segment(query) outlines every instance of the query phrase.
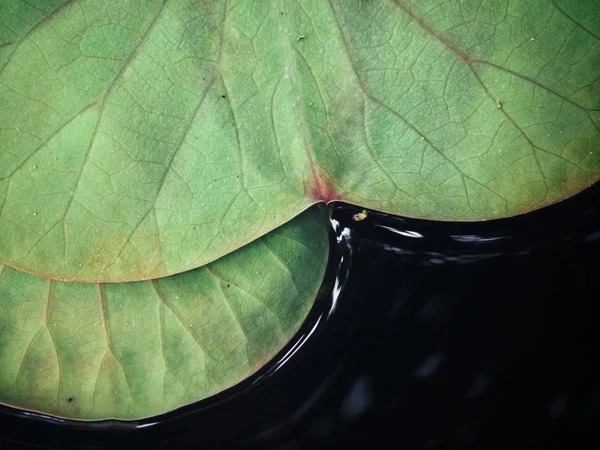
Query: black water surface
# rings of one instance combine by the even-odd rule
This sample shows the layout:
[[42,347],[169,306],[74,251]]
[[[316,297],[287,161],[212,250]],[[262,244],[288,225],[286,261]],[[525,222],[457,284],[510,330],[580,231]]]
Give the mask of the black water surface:
[[332,207],[332,256],[328,275],[314,309],[298,335],[274,362],[248,381],[214,398],[153,419],[136,422],[81,423],[59,420],[0,407],[0,448],[68,449],[205,448],[255,447],[284,449],[332,448],[350,444],[375,444],[386,439],[391,446],[404,449],[545,449],[600,448],[600,386],[598,304],[600,276],[600,185],[577,196],[541,211],[509,219],[480,223],[445,223],[399,218],[372,212],[358,223],[351,217],[361,209],[340,204]]

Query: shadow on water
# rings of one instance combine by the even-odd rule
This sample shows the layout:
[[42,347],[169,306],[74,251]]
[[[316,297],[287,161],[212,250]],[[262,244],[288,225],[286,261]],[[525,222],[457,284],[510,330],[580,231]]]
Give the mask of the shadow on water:
[[225,448],[245,445],[284,449],[311,448],[384,439],[404,449],[529,449],[570,448],[578,443],[599,441],[594,431],[600,423],[600,367],[595,360],[600,339],[597,312],[600,245],[600,186],[596,186],[573,198],[535,213],[507,219],[477,223],[446,223],[400,218],[371,212],[359,223],[351,217],[362,209],[340,204],[332,207],[332,253],[328,274],[310,316],[292,342],[260,372],[234,388],[212,398],[159,417],[137,422],[110,421],[87,423],[62,420],[0,407],[0,448],[92,449],[119,448]]

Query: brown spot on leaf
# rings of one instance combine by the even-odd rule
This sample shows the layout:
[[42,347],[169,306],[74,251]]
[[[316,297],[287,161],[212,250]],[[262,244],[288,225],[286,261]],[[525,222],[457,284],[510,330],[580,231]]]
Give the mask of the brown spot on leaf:
[[313,165],[312,175],[309,179],[305,181],[305,191],[307,196],[312,200],[319,202],[323,202],[327,204],[333,201],[341,200],[342,198],[329,174],[322,169],[317,168]]
[[305,136],[304,141],[304,145],[307,151],[307,155],[309,160],[309,165],[311,174],[309,178],[304,180],[305,196],[314,201],[327,203],[338,200],[341,200],[341,196],[336,187],[332,178],[326,170],[319,165],[316,161],[310,146]]

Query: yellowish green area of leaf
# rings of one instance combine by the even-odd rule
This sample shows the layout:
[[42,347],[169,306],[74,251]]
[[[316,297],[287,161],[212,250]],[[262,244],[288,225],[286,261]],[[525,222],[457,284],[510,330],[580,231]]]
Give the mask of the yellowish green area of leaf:
[[170,277],[149,281],[114,284],[84,284],[55,281],[28,274],[0,265],[0,403],[62,417],[87,420],[114,418],[134,419],[158,415],[218,393],[246,378],[265,364],[289,341],[306,317],[313,303],[322,280],[328,256],[328,241],[322,210],[313,208],[289,223],[235,252],[201,268]]
[[38,1],[0,0],[0,259],[10,266],[56,279],[103,282],[151,279],[199,267],[247,244],[294,217],[314,202],[338,199],[394,214],[442,220],[482,220],[519,214],[559,201],[596,182],[600,173],[600,3],[596,0],[322,0],[147,0],[97,0]]

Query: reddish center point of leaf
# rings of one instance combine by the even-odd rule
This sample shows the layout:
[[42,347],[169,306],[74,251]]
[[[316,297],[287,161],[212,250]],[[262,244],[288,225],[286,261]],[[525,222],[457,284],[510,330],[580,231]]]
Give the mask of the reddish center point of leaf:
[[312,177],[305,182],[305,188],[308,197],[312,200],[327,204],[330,202],[343,199],[341,195],[337,190],[330,176],[322,170],[319,170],[317,166],[312,165]]

